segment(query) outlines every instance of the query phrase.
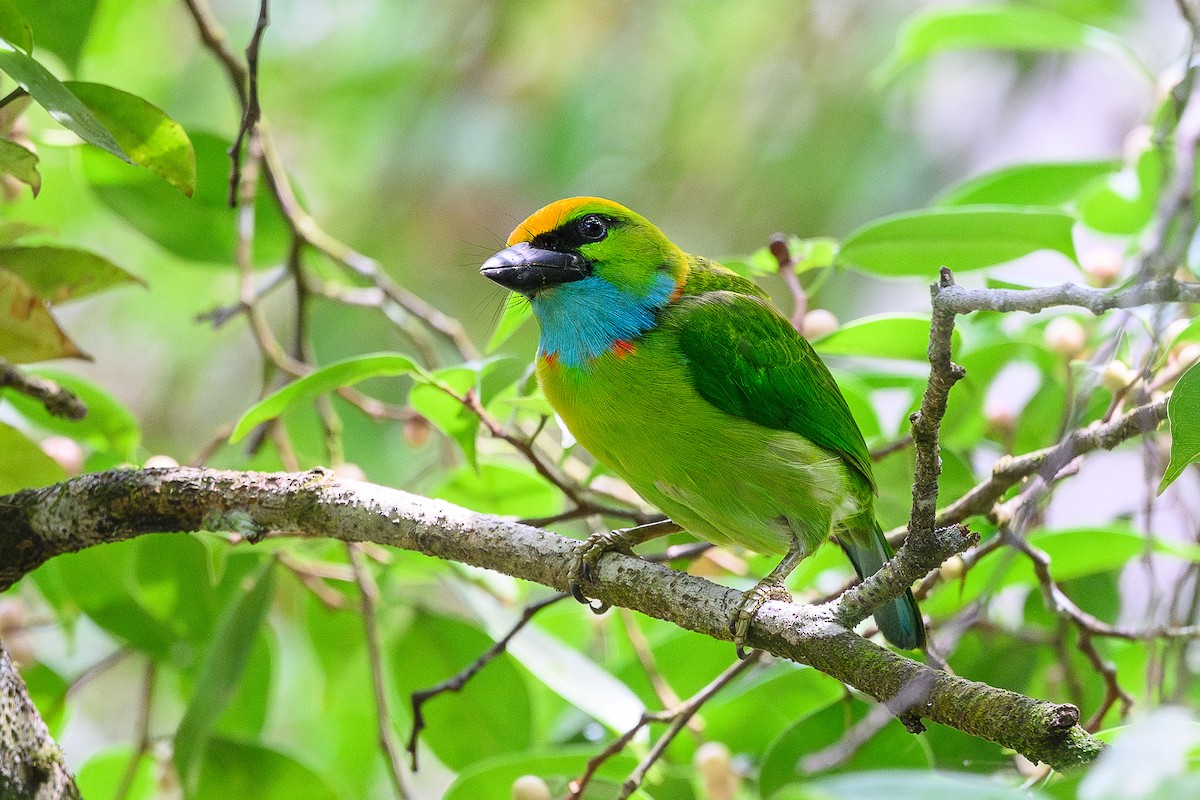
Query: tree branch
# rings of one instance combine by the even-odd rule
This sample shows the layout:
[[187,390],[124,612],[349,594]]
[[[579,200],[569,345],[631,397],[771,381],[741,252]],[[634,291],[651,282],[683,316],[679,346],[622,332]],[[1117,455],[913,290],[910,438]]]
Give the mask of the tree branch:
[[76,420],[82,419],[87,413],[86,407],[74,393],[61,387],[55,382],[36,376],[28,375],[3,359],[0,359],[0,389],[8,388],[39,401],[51,415]]
[[[0,588],[5,588],[49,558],[97,544],[160,531],[237,530],[254,538],[269,532],[381,543],[494,570],[564,591],[576,540],[444,503],[371,484],[336,481],[323,469],[306,473],[262,473],[175,468],[90,474],[42,489],[28,490],[0,498]],[[909,712],[995,742],[1060,769],[1093,761],[1103,745],[1079,727],[1077,707],[1044,702],[937,671],[866,641],[841,624],[831,609],[771,601],[760,609],[747,644],[816,668],[882,701],[897,697],[912,681],[931,681],[928,700]],[[613,553],[601,559],[593,593],[604,603],[629,608],[717,639],[730,639],[728,624],[740,602],[741,592],[635,558]]]
[[23,800],[79,800],[80,794],[58,748],[29,698],[24,682],[5,649],[0,643],[0,797]]

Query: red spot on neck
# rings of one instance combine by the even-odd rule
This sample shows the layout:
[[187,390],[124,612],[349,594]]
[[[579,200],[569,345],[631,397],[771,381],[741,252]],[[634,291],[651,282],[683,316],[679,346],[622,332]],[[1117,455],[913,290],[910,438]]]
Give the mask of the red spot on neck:
[[553,352],[549,353],[543,353],[542,360],[550,367],[557,367],[558,363],[558,356],[557,352]]
[[677,302],[681,297],[684,291],[686,281],[682,279],[678,281],[678,282],[670,298],[671,303]]
[[636,346],[631,342],[624,340],[616,340],[613,345],[611,351],[617,358],[622,359],[636,352]]

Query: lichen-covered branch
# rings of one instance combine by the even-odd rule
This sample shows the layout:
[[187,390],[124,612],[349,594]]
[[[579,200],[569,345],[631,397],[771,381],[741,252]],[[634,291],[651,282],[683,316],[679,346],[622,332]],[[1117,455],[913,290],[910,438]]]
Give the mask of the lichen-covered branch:
[[1170,302],[1200,302],[1200,284],[1180,282],[1172,279],[1161,279],[1136,284],[1119,291],[1091,288],[1072,283],[1032,289],[1003,289],[999,288],[967,289],[952,282],[940,286],[935,293],[935,307],[947,313],[962,314],[985,310],[1003,312],[1023,311],[1029,313],[1037,313],[1051,307],[1064,306],[1082,307],[1097,315],[1118,308],[1132,308],[1153,303]]
[[75,420],[82,419],[87,413],[86,405],[72,392],[47,379],[25,373],[3,359],[0,359],[0,389],[8,388],[39,401],[51,415]]
[[940,451],[938,440],[941,421],[945,414],[951,387],[965,376],[965,370],[951,360],[951,347],[956,311],[943,305],[939,299],[955,285],[951,270],[942,267],[938,282],[931,286],[932,310],[928,356],[931,367],[929,381],[919,409],[911,418],[915,457],[912,511],[908,523],[908,539],[913,540],[934,535],[938,490],[938,480],[941,472]]
[[80,794],[58,748],[30,700],[23,680],[0,642],[0,798],[7,800],[79,800]]
[[953,525],[935,530],[932,535],[910,538],[894,557],[879,570],[845,592],[834,602],[835,616],[843,626],[853,627],[884,605],[904,593],[907,589],[948,558],[962,552],[977,542],[979,537],[961,525]]
[[[50,558],[97,544],[160,531],[236,530],[252,539],[270,532],[381,543],[494,570],[565,591],[575,540],[445,503],[370,484],[335,480],[325,471],[274,474],[175,468],[91,474],[39,490],[28,490],[0,498],[0,588],[6,587]],[[1079,711],[1074,706],[1048,703],[937,671],[867,641],[839,622],[831,609],[772,601],[760,609],[747,644],[812,666],[880,700],[895,698],[913,681],[931,681],[928,699],[908,712],[1017,750],[1031,759],[1064,768],[1092,761],[1102,745],[1078,726]],[[742,597],[738,591],[643,560],[612,552],[601,559],[592,594],[605,603],[635,610],[717,639],[729,640],[729,623]]]
[[1108,422],[1096,421],[1086,427],[1074,430],[1055,445],[1017,456],[1006,455],[1000,458],[992,468],[992,475],[939,512],[937,518],[937,525],[949,525],[961,522],[974,515],[988,514],[995,503],[1014,485],[1037,472],[1047,463],[1062,463],[1099,449],[1110,449],[1129,439],[1155,429],[1167,416],[1167,404],[1171,395],[1167,394],[1144,405],[1134,408],[1117,418]]

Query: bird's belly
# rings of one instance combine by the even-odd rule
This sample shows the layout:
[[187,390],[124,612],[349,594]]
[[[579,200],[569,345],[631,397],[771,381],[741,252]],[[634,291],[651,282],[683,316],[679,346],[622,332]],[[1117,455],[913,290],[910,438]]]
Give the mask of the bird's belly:
[[579,443],[645,498],[694,535],[719,544],[736,543],[764,553],[786,552],[794,533],[810,540],[812,548],[828,535],[830,524],[862,508],[853,491],[843,460],[789,431],[773,430],[712,407],[690,384],[683,364],[642,348],[622,358],[608,354],[579,369],[538,361],[538,373],[546,396]]

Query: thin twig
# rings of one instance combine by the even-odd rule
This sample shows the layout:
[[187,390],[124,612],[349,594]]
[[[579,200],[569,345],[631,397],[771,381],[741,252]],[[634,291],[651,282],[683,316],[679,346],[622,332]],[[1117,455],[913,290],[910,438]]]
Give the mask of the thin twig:
[[[449,341],[464,360],[477,357],[477,350],[459,321],[445,314],[394,282],[375,261],[359,253],[321,229],[298,201],[286,175],[286,170],[270,136],[261,123],[261,113],[259,123],[252,126],[258,132],[263,160],[263,176],[291,232],[303,242],[374,285],[394,304]],[[192,16],[201,40],[223,66],[236,92],[244,121],[251,102],[248,68],[226,43],[226,35],[205,0],[184,0]],[[420,343],[421,331],[400,326],[426,353],[434,352]]]
[[801,285],[795,270],[795,261],[789,250],[787,236],[781,233],[777,233],[772,236],[769,243],[769,249],[772,255],[776,258],[779,274],[787,287],[792,298],[793,306],[790,322],[797,331],[802,331],[805,317],[807,313],[808,295]]
[[1116,665],[1102,657],[1096,648],[1091,633],[1083,627],[1078,627],[1078,648],[1089,660],[1095,670],[1104,679],[1106,692],[1103,700],[1091,717],[1083,725],[1084,729],[1093,733],[1099,730],[1108,711],[1119,701],[1120,705],[1119,715],[1124,718],[1129,712],[1134,702],[1132,695],[1120,686]]
[[1084,428],[1074,430],[1055,445],[1018,456],[1003,455],[993,466],[991,477],[977,485],[938,513],[936,519],[939,526],[957,523],[976,515],[988,514],[995,503],[1013,486],[1042,469],[1046,463],[1060,464],[1098,449],[1110,449],[1125,441],[1154,429],[1166,418],[1169,394],[1133,409],[1107,423],[1095,422]]
[[241,175],[242,145],[249,133],[257,127],[261,118],[261,109],[258,90],[258,62],[262,39],[266,28],[269,24],[269,0],[260,0],[259,10],[254,30],[246,50],[247,91],[243,106],[243,114],[236,137],[229,151],[232,164],[229,181],[229,204],[231,208],[237,205]]
[[0,358],[0,389],[8,388],[39,401],[51,415],[74,420],[82,419],[87,414],[87,409],[83,402],[71,391],[60,386],[53,381],[33,375],[28,375],[5,360]]
[[681,699],[666,680],[655,662],[649,642],[630,612],[626,609],[619,609],[619,618],[632,648],[661,704],[665,707],[675,707],[681,703]]
[[460,691],[481,669],[504,653],[512,639],[529,624],[535,615],[545,608],[569,596],[567,593],[557,593],[526,605],[519,618],[504,636],[499,639],[486,651],[452,677],[432,687],[414,692],[410,696],[413,724],[406,748],[410,755],[413,772],[418,770],[418,745],[420,735],[426,725],[422,710],[426,702],[443,693]]
[[149,731],[154,685],[157,672],[157,663],[152,659],[147,659],[138,708],[138,716],[136,725],[137,737],[133,751],[114,796],[114,800],[125,800],[131,789],[143,756],[149,751],[151,742]]
[[763,650],[755,650],[745,659],[736,661],[702,689],[675,708],[656,712],[644,712],[638,722],[588,762],[583,774],[570,784],[571,792],[568,800],[579,800],[597,771],[603,764],[622,751],[641,729],[652,723],[670,723],[669,727],[659,738],[623,784],[617,796],[618,800],[625,800],[637,790],[648,771],[657,761],[668,746],[705,703],[750,666],[761,660]]
[[[902,687],[895,697],[888,702],[875,705],[836,742],[823,749],[808,755],[801,760],[800,769],[810,774],[835,768],[849,759],[871,738],[888,724],[896,716],[904,720],[911,710],[926,702],[934,687],[932,676],[922,674]],[[915,724],[920,726],[919,719]]]
[[404,800],[413,797],[395,742],[391,715],[388,704],[383,659],[380,644],[376,608],[378,597],[378,589],[366,565],[359,544],[347,543],[346,547],[360,593],[364,630],[371,670],[371,676],[377,712],[378,736],[390,777],[398,797]]

